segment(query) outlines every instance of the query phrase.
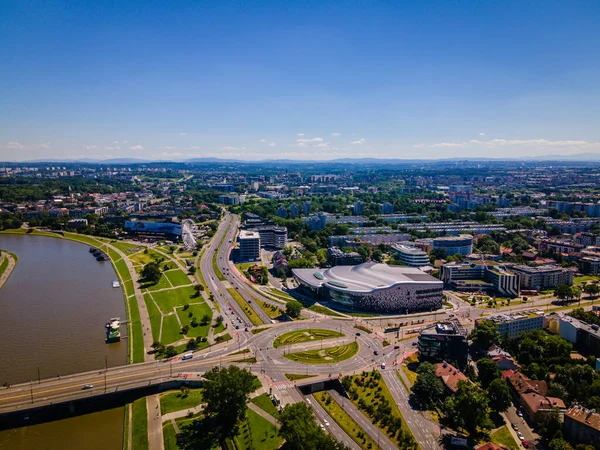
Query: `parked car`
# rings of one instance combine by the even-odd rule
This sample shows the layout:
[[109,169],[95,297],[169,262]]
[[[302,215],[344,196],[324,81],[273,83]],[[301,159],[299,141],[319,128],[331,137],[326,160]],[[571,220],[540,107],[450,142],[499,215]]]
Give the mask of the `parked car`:
[[84,386],[83,384],[82,390],[86,390],[94,388],[92,384],[85,384]]
[[394,348],[395,349],[399,349],[399,345],[395,345]]
[[360,336],[361,335],[358,331],[356,334],[356,336]]

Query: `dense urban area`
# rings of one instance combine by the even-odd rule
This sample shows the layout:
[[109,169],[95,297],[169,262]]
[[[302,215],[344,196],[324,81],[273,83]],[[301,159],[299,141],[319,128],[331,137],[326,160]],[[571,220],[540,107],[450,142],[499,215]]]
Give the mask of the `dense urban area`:
[[[102,264],[112,264],[116,273],[113,287],[122,289],[127,318],[96,318],[106,329],[106,346],[125,342],[128,364],[57,376],[21,379],[0,379],[0,422],[5,430],[48,421],[54,413],[66,417],[100,410],[124,397],[123,449],[377,449],[439,449],[443,448],[585,450],[600,448],[600,231],[600,164],[580,162],[500,161],[429,161],[245,162],[214,159],[174,163],[113,162],[5,163],[0,171],[0,235],[36,236],[76,241]],[[19,267],[19,254],[0,251],[0,288]]]

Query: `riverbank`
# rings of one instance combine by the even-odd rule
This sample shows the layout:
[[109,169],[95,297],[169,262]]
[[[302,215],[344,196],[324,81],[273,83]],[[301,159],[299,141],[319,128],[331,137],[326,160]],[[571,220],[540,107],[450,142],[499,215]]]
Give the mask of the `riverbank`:
[[0,289],[3,286],[10,276],[16,266],[18,261],[18,257],[13,253],[8,252],[4,250],[0,250]]

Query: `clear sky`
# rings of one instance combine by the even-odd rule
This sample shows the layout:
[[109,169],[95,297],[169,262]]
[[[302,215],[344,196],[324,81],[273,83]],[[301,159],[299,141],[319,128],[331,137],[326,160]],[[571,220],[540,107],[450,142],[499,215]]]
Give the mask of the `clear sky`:
[[430,158],[465,156],[508,157],[549,154],[600,153],[600,2],[559,0],[525,1],[335,1],[151,1],[52,1],[0,0],[0,160],[51,158],[101,158],[130,157],[171,160],[196,157],[327,159],[343,157]]

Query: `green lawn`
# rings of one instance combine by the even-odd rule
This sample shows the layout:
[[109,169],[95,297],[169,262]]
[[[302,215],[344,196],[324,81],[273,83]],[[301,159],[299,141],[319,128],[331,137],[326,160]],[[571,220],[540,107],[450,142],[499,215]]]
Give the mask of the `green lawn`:
[[[360,375],[351,376],[352,385],[349,390],[352,401],[368,417],[373,421],[373,416],[368,414],[366,410],[360,406],[359,399],[363,399],[365,406],[372,405],[375,411],[377,405],[385,400],[391,408],[391,412],[393,416],[401,419],[402,423],[402,430],[404,435],[410,436],[412,443],[406,442],[400,442],[397,437],[391,438],[400,448],[413,449],[418,448],[413,436],[392,396],[378,371],[374,370],[373,372],[364,372]],[[373,423],[385,432],[380,423]],[[355,384],[358,379],[360,384]]]
[[218,343],[224,342],[228,341],[232,339],[232,337],[229,333],[225,333],[227,334],[217,336],[216,341]]
[[273,318],[274,318],[278,317],[284,313],[284,312],[279,306],[273,305],[270,304],[261,300],[254,298],[253,297],[253,301],[266,313],[268,317]]
[[116,251],[109,247],[106,247],[106,251],[108,255],[114,263],[115,262],[119,260],[122,259],[121,257]]
[[126,254],[130,254],[132,250],[141,248],[141,246],[124,242],[116,241],[111,241],[110,244],[121,251]]
[[506,446],[511,449],[515,449],[516,450],[520,448],[516,441],[514,439],[506,425],[500,428],[496,431],[490,434],[490,438],[492,442],[498,445]]
[[325,329],[306,329],[304,330],[291,331],[283,334],[276,338],[272,346],[276,348],[282,345],[289,345],[304,342],[322,340],[346,336],[344,334],[336,331]]
[[329,414],[342,429],[364,450],[377,448],[377,443],[371,439],[369,435],[362,430],[360,426],[356,423],[328,393],[323,391],[314,394],[315,398],[319,403]]
[[134,285],[132,280],[130,279],[123,283],[122,283],[126,296],[130,297],[129,296],[134,294],[135,293],[134,289]]
[[278,435],[276,427],[268,421],[253,411],[248,409],[246,413],[246,420],[240,426],[239,434],[235,438],[236,448],[239,450],[274,450],[280,447],[282,440]]
[[147,310],[150,318],[153,340],[154,341],[158,341],[160,332],[162,314],[150,297],[150,294],[144,294],[144,298]]
[[171,412],[190,409],[197,406],[203,402],[203,389],[191,389],[189,393],[186,397],[183,398],[180,391],[173,391],[160,395],[160,408],[163,415]]
[[[197,323],[200,324],[202,318],[206,313],[212,320],[212,311],[206,303],[202,303],[200,304],[196,304],[190,305],[188,309],[184,311],[183,308],[177,308],[177,312],[183,325],[189,325],[189,329],[185,336],[190,337],[207,337],[210,329],[211,319],[206,326],[199,325],[196,327],[191,327],[191,320],[195,317]],[[188,317],[191,312],[192,317]]]
[[148,449],[148,428],[147,413],[146,398],[144,397],[134,401],[132,407],[132,450],[139,450]]
[[214,327],[214,332],[213,330],[214,335],[216,335],[224,331],[225,330],[225,326],[223,322],[221,324]]
[[169,280],[174,287],[188,285],[192,283],[186,274],[180,269],[172,270],[163,273]]
[[307,364],[327,364],[336,363],[353,357],[358,351],[359,347],[356,342],[352,342],[352,343],[340,346],[325,348],[322,350],[308,350],[308,351],[286,354],[285,357],[290,360]]
[[251,402],[272,416],[276,418],[278,417],[278,412],[271,398],[268,394],[265,393],[253,398],[252,397]]
[[153,292],[153,296],[163,313],[171,312],[177,306],[183,306],[187,304],[201,300],[196,298],[194,289],[190,286],[186,286],[159,292]]
[[[2,263],[0,265],[0,276],[2,275],[8,266],[8,259],[7,257],[3,257]],[[2,252],[5,253],[5,251]]]
[[168,421],[163,423],[163,434],[164,450],[178,450],[181,448],[177,444],[177,436],[174,428],[171,422],[172,421]]
[[122,259],[117,260],[119,261],[114,262],[114,265],[119,276],[122,282],[124,283],[131,279],[131,276],[124,260]]
[[315,375],[296,374],[290,374],[286,373],[285,376],[291,381],[293,381],[308,378],[315,376]]
[[576,284],[579,284],[586,283],[599,280],[597,276],[590,275],[587,275],[583,276],[575,277],[573,281],[575,285]]
[[213,270],[217,277],[220,281],[225,281],[226,279],[219,268],[218,265],[216,257],[216,252],[213,256],[212,262]]
[[262,325],[263,323],[262,321],[252,308],[243,298],[236,289],[232,288],[228,288],[227,290],[234,299],[242,309],[253,325]]
[[311,305],[308,309],[314,312],[335,317],[343,317],[342,315],[328,308],[318,305]]
[[131,339],[131,333],[133,333],[133,356],[132,363],[144,362],[144,351],[143,330],[136,298],[127,299],[131,315],[129,317],[130,325],[129,329],[130,333],[129,339]]
[[144,265],[154,261],[157,261],[164,258],[162,255],[149,249],[148,253],[141,251],[132,255],[129,255],[129,258],[131,261],[140,265]]
[[169,289],[173,287],[169,281],[169,279],[163,274],[157,283],[152,285],[147,286],[148,291],[155,291],[163,289]]
[[160,340],[162,344],[167,345],[185,338],[181,333],[180,334],[181,329],[176,317],[173,313],[173,315],[164,316],[163,319],[162,335]]

